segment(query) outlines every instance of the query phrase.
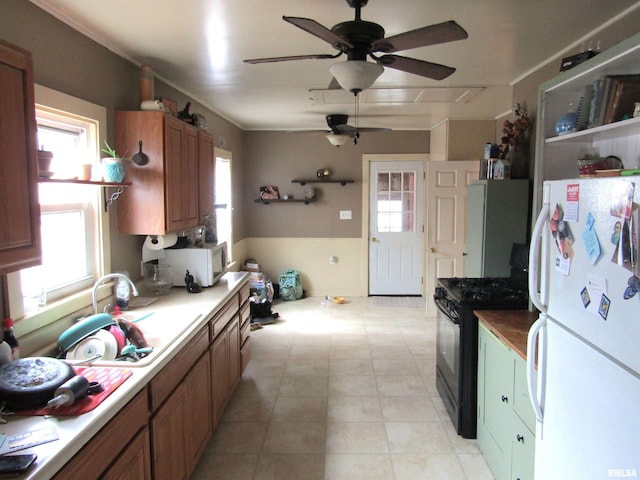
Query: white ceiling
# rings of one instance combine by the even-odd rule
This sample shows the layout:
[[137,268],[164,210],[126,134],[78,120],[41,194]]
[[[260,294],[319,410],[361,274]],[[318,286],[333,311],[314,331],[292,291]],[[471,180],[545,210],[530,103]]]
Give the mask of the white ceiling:
[[[354,19],[354,10],[343,0],[30,0],[63,21],[136,64],[151,64],[157,76],[245,130],[302,130],[326,128],[325,115],[332,113],[354,114],[353,96],[344,91],[326,90],[331,80],[329,68],[336,60],[306,60],[253,65],[243,63],[242,59],[309,54],[336,53],[329,44],[283,21],[282,15],[311,18],[328,28],[340,22]],[[495,118],[511,110],[511,85],[547,61],[578,52],[582,42],[597,42],[597,30],[616,16],[640,5],[636,0],[446,0],[371,0],[362,10],[362,19],[382,24],[388,36],[453,19],[468,31],[469,39],[405,51],[398,54],[455,67],[457,72],[440,82],[387,68],[371,89],[363,93],[360,100],[360,126],[413,130],[429,129],[444,118]]]

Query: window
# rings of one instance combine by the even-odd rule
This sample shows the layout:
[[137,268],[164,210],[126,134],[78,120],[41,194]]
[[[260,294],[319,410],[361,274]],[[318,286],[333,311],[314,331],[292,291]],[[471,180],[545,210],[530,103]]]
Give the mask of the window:
[[[105,270],[108,260],[104,254],[103,238],[108,238],[108,221],[101,205],[101,188],[91,185],[48,182],[40,182],[39,187],[43,265],[21,270],[16,280],[9,284],[14,290],[14,298],[22,300],[22,305],[16,305],[17,301],[11,302],[11,313],[15,318],[38,315],[45,312],[46,303],[60,301],[83,292],[86,296],[81,303],[90,303],[88,291],[95,281]],[[36,85],[36,116],[39,148],[53,152],[51,165],[52,179],[68,179],[78,177],[82,164],[91,163],[97,166],[100,155],[98,138],[103,135],[106,122],[106,112],[104,108]],[[57,310],[57,314],[69,313],[79,306],[76,301],[67,311]]]
[[231,173],[231,152],[216,148],[215,151],[216,162],[215,173],[215,205],[217,234],[218,242],[227,242],[229,257],[231,259],[232,239],[232,218],[231,214],[232,210]]
[[377,232],[415,232],[415,211],[416,207],[415,200],[415,181],[416,175],[414,171],[387,171],[378,173],[377,186]]

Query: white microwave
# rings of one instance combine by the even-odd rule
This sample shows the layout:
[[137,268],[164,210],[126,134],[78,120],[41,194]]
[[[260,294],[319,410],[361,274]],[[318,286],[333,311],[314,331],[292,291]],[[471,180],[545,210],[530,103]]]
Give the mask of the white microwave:
[[202,247],[191,247],[179,249],[164,249],[165,257],[158,260],[159,264],[168,264],[172,273],[174,286],[186,286],[185,277],[188,271],[194,277],[194,281],[199,285],[203,287],[213,286],[227,271],[228,262],[226,241],[216,245],[209,245]]

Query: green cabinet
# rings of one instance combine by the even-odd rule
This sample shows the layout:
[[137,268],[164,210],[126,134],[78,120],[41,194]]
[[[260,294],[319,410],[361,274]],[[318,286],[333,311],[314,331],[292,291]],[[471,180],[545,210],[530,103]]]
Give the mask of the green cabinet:
[[526,362],[484,324],[480,322],[479,334],[478,365],[478,414],[477,437],[478,444],[489,466],[497,480],[509,479],[514,480],[522,480],[533,479],[535,447],[535,417],[529,401],[526,383]]

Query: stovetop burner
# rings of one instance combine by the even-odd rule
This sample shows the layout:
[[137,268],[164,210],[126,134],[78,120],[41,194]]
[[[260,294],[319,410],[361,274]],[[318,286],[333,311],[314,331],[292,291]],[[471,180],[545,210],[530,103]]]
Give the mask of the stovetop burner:
[[438,285],[444,289],[448,298],[461,304],[491,308],[525,308],[528,303],[528,294],[526,285],[522,285],[511,278],[478,278],[454,277],[438,279]]

